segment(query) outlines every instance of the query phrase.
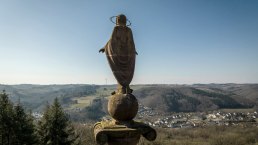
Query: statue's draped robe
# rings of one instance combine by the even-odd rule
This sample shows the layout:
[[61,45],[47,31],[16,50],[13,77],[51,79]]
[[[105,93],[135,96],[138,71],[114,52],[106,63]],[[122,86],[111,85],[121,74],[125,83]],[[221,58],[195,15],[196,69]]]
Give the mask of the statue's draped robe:
[[115,26],[112,35],[110,39],[105,46],[105,52],[110,66],[112,70],[115,77],[120,85],[125,86],[125,87],[129,85],[132,80],[134,72],[135,64],[136,53],[132,32],[130,28],[125,26]]

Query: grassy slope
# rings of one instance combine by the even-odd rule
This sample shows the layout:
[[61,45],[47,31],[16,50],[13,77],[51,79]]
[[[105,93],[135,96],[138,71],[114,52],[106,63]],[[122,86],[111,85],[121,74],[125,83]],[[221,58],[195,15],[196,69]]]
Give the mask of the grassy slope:
[[[151,142],[147,141],[142,136],[138,145],[258,145],[258,128],[250,126],[234,126],[230,127],[220,126],[208,126],[210,127],[201,128],[179,129],[155,128],[157,132],[157,137],[155,141]],[[78,132],[80,132],[80,137],[83,145],[96,145],[93,136],[92,125],[90,124],[83,125],[79,124],[76,124],[75,127]]]

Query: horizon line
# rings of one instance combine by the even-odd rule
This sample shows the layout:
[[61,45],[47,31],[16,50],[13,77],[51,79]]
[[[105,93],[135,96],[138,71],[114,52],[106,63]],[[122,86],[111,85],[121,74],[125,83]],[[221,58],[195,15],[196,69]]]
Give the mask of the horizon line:
[[[236,84],[240,85],[249,84],[258,84],[258,83],[138,83],[136,84],[130,84],[130,86],[135,85],[207,85],[216,84],[220,85],[229,84]],[[0,83],[0,85],[11,85],[9,86],[14,85],[43,85],[41,86],[46,85],[95,85],[106,86],[119,85],[117,84],[102,84],[86,83],[55,83],[45,84],[29,83],[22,83],[12,84],[8,84]]]

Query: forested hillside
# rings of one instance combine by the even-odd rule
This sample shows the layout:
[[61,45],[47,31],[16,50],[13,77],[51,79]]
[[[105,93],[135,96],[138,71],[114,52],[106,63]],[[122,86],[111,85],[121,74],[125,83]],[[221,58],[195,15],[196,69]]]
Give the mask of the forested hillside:
[[247,84],[243,85],[233,84],[209,84],[207,85],[160,85],[147,87],[136,90],[135,93],[141,103],[142,103],[146,106],[150,107],[162,112],[184,112],[203,111],[207,111],[219,109],[230,108],[252,108],[258,105],[258,85],[251,85]]
[[51,103],[55,98],[59,98],[60,101],[62,105],[68,106],[73,103],[74,103],[72,99],[72,98],[85,96],[96,93],[96,89],[100,86],[92,85],[82,85],[78,84],[78,85],[74,84],[60,85],[39,85],[24,84],[20,85],[0,85],[0,90],[4,90],[9,94],[9,98],[15,103],[16,102],[20,99],[20,101],[22,105],[29,109],[31,109],[37,111],[41,111],[44,107],[47,102]]
[[[253,108],[258,106],[258,84],[196,84],[194,85],[133,85],[132,87],[134,90],[133,94],[138,98],[139,102],[145,106],[150,107],[162,113],[175,112],[183,112],[206,111],[228,108]],[[107,99],[111,92],[116,89],[116,85],[109,85],[105,86],[97,85],[91,85],[71,84],[69,85],[0,85],[0,90],[6,90],[7,94],[9,94],[11,100],[15,103],[19,99],[22,104],[28,109],[35,111],[41,111],[43,107],[47,102],[51,103],[55,98],[59,98],[60,102],[65,109],[69,111],[74,111],[77,116],[92,116],[89,118],[98,118],[105,115],[106,109]]]

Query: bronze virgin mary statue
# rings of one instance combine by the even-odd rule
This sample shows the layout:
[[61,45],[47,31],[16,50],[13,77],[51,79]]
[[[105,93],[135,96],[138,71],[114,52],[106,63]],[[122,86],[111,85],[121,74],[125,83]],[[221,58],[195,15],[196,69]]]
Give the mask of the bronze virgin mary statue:
[[137,52],[136,51],[132,33],[131,29],[130,29],[126,23],[127,23],[127,19],[125,15],[121,14],[121,15],[116,16],[116,26],[114,27],[113,32],[110,39],[104,47],[104,48],[100,49],[99,52],[105,52],[110,66],[115,77],[118,82],[118,89],[116,93],[120,94],[120,93],[124,94],[131,93],[132,91],[129,86],[132,80],[134,73],[135,64],[135,60]]
[[108,145],[136,145],[139,141],[141,135],[145,137],[147,140],[151,141],[155,140],[156,136],[156,131],[149,126],[143,123],[134,121],[133,118],[137,115],[138,109],[138,102],[136,98],[132,93],[132,91],[129,86],[132,80],[134,74],[135,64],[135,60],[137,53],[135,49],[135,46],[131,29],[128,27],[127,22],[126,16],[121,14],[121,15],[116,16],[116,25],[113,30],[113,32],[110,39],[104,47],[98,51],[100,52],[105,53],[108,60],[109,64],[118,83],[118,88],[116,92],[113,92],[108,101],[108,111],[113,120],[105,120],[98,122],[94,125],[94,131],[95,139],[98,144],[103,144],[108,143]]

